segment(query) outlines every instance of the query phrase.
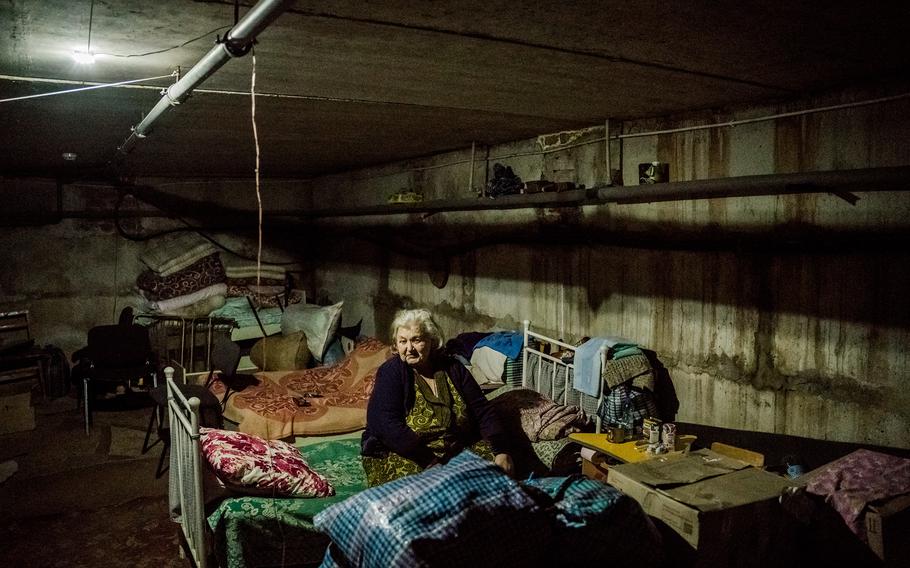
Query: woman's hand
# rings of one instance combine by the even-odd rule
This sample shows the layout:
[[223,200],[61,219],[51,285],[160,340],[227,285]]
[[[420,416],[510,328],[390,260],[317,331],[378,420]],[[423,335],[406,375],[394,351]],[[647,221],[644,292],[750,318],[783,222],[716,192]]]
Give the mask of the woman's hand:
[[510,455],[506,453],[500,453],[495,455],[494,459],[494,463],[504,471],[508,475],[513,475],[514,471],[514,466],[513,461]]

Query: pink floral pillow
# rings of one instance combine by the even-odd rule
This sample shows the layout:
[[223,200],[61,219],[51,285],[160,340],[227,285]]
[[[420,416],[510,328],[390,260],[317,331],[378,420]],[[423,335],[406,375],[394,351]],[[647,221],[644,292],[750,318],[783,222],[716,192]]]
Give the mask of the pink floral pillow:
[[269,440],[243,433],[216,429],[200,428],[202,453],[217,476],[228,488],[246,493],[298,497],[322,497],[335,495],[335,491],[329,481],[308,466],[297,448],[285,441]]

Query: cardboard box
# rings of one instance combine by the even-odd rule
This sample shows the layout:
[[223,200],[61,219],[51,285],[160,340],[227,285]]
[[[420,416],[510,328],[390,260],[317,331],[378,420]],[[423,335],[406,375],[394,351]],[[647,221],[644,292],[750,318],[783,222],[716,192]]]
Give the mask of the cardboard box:
[[[701,549],[706,542],[717,544],[736,542],[743,544],[749,541],[757,547],[773,546],[768,535],[755,532],[776,523],[781,511],[777,500],[784,488],[791,485],[789,480],[709,450],[699,450],[686,454],[657,458],[643,462],[613,466],[608,471],[607,482],[638,501],[647,514],[662,521],[694,548]],[[725,558],[737,550],[724,550]]]
[[0,397],[0,434],[5,434],[32,430],[36,427],[34,407],[31,406],[31,392],[27,392],[8,396],[4,396]]
[[865,523],[869,547],[889,566],[907,566],[910,562],[910,539],[906,539],[910,531],[910,494],[905,494],[874,505],[870,504],[865,515]]

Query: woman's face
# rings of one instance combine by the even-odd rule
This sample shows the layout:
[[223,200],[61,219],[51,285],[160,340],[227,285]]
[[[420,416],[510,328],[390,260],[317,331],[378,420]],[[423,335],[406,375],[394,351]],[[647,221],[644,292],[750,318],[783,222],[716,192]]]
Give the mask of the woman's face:
[[412,367],[423,367],[428,365],[432,348],[432,341],[420,328],[418,324],[410,324],[412,325],[399,327],[396,334],[396,345],[397,351],[401,359]]

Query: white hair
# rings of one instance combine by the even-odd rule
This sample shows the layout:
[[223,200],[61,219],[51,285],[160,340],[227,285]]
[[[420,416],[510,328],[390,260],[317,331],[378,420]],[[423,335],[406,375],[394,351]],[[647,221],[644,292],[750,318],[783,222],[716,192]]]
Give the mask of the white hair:
[[430,311],[426,309],[420,308],[419,309],[401,310],[397,313],[391,325],[391,330],[392,342],[396,343],[398,328],[416,325],[421,332],[429,337],[434,342],[434,348],[440,347],[444,340],[442,333],[438,325],[434,320]]

